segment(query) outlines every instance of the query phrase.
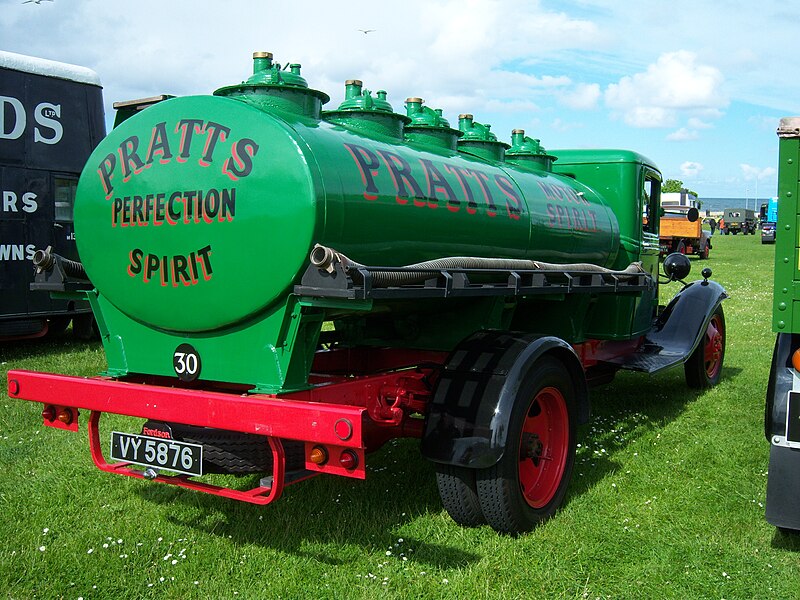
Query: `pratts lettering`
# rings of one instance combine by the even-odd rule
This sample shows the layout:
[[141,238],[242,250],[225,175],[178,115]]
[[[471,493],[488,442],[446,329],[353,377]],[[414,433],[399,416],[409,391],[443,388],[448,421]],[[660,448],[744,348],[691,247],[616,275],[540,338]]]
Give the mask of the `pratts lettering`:
[[[468,168],[428,159],[418,159],[425,179],[423,188],[420,177],[415,177],[411,164],[401,155],[387,150],[373,149],[346,142],[345,147],[360,172],[365,200],[375,201],[381,196],[393,195],[397,204],[436,209],[441,205],[440,200],[445,200],[448,211],[455,213],[464,208],[467,214],[478,214],[495,218],[499,212],[495,203],[495,194],[499,191],[505,198],[507,216],[516,221],[527,208],[523,198],[510,178],[499,175],[492,176],[478,169]],[[381,185],[386,186],[390,180],[394,193],[381,189]],[[482,197],[482,204],[476,199]]]
[[252,172],[253,164],[252,160],[255,156],[259,148],[258,144],[248,137],[233,143],[231,150],[232,156],[224,163],[223,172],[234,181],[247,176]]
[[[185,163],[194,155],[201,167],[210,167],[219,152],[226,152],[225,160],[218,163],[220,171],[235,181],[248,176],[252,172],[254,159],[260,146],[250,138],[230,140],[232,129],[217,122],[188,118],[179,120],[171,133],[167,122],[156,123],[146,136],[133,135],[121,142],[115,151],[106,155],[97,166],[97,172],[107,199],[113,198],[115,180],[119,170],[124,183],[153,165],[170,163],[174,157],[179,163]],[[231,142],[228,151],[218,149]]]
[[212,278],[213,272],[211,258],[213,252],[210,244],[202,248],[184,255],[180,254],[170,256],[145,253],[141,248],[134,248],[129,255],[128,275],[135,278],[141,275],[144,283],[156,281],[163,287],[170,285],[173,287],[197,285],[202,277],[206,282]]

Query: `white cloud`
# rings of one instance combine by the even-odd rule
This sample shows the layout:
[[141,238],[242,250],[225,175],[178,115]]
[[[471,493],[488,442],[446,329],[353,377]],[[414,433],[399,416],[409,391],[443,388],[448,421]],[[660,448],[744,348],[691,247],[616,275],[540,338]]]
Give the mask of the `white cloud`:
[[600,88],[599,84],[581,84],[574,85],[571,89],[567,89],[559,95],[559,99],[562,104],[570,108],[577,110],[591,110],[597,107],[601,94]]
[[682,127],[666,136],[667,141],[689,141],[698,139],[699,135],[697,131],[693,129],[689,129],[685,127]]
[[680,169],[681,173],[684,178],[693,178],[699,175],[700,172],[704,169],[703,165],[697,162],[689,161],[685,161],[680,165]]
[[761,180],[774,176],[777,172],[776,168],[770,167],[761,168],[743,163],[740,167],[746,181],[754,179]]
[[690,51],[680,50],[661,54],[655,63],[649,65],[645,71],[621,78],[618,83],[610,84],[605,90],[605,104],[628,124],[635,127],[673,127],[681,114],[692,114],[695,110],[707,115],[726,106],[728,102],[722,90],[723,74],[713,66],[698,64],[696,55]]
[[714,125],[705,121],[697,117],[693,117],[688,119],[687,123],[687,127],[693,129],[706,129],[713,128]]

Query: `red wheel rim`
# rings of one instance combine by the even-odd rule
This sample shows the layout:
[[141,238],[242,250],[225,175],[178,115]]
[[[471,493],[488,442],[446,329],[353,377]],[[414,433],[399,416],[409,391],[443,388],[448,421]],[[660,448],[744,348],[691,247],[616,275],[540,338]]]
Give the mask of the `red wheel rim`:
[[709,379],[714,379],[718,375],[722,365],[722,356],[724,348],[724,326],[721,317],[715,314],[710,321],[706,332],[704,344],[704,365],[706,374]]
[[553,387],[546,387],[539,391],[532,402],[525,417],[520,440],[519,469],[519,480],[522,493],[527,504],[536,509],[546,506],[554,497],[562,480],[566,465],[569,448],[569,423],[565,399],[561,391]]

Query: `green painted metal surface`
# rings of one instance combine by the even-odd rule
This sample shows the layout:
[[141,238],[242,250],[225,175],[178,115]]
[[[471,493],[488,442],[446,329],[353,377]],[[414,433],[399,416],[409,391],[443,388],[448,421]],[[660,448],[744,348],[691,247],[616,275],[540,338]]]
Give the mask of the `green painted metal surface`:
[[775,255],[775,275],[773,307],[773,330],[779,333],[800,333],[800,243],[798,235],[800,231],[800,208],[797,203],[800,192],[800,117],[782,119],[779,128],[778,218],[776,234]]
[[[456,136],[441,114],[407,106],[410,117],[394,113],[382,92],[375,99],[359,85],[351,84],[340,110],[322,114],[319,109],[327,95],[308,88],[296,64],[280,70],[268,55],[256,55],[253,76],[243,83],[222,88],[212,95],[162,101],[123,122],[95,150],[80,180],[74,213],[80,256],[97,291],[93,301],[106,345],[110,374],[141,373],[174,376],[172,357],[179,345],[189,343],[202,358],[201,380],[247,383],[260,390],[282,391],[304,387],[323,320],[332,320],[347,342],[448,350],[476,329],[520,325],[532,331],[556,331],[569,341],[580,341],[588,334],[613,339],[633,336],[652,315],[655,298],[589,300],[537,299],[535,305],[527,300],[433,301],[416,304],[310,302],[292,295],[314,243],[327,245],[364,264],[396,266],[447,256],[527,258],[559,263],[589,262],[606,267],[621,267],[640,257],[643,241],[638,190],[645,159],[633,153],[602,153],[602,169],[592,163],[592,156],[558,154],[571,177],[502,161],[505,145],[485,127],[462,121],[458,151],[451,142],[438,144],[424,137],[425,128]],[[374,125],[386,117],[399,126],[399,136]],[[526,317],[549,306],[555,319]],[[475,152],[469,143],[489,145],[493,152]],[[403,125],[423,137],[403,139]],[[533,151],[518,143],[519,156]]]

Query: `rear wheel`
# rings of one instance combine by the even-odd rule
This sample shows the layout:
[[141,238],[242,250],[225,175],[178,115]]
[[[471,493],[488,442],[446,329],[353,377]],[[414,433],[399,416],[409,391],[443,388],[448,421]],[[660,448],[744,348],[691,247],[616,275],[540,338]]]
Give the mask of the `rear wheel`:
[[709,244],[706,242],[703,247],[702,251],[699,254],[699,258],[705,260],[703,259],[708,259],[709,255]]
[[476,474],[474,469],[441,464],[436,464],[437,476],[437,485],[443,506],[454,521],[463,526],[473,527],[487,523],[480,505],[476,487]]
[[676,252],[683,254],[687,253],[686,252],[686,246],[683,240],[681,240],[678,244],[676,250]]
[[721,304],[714,312],[707,326],[706,331],[698,346],[684,365],[686,380],[689,387],[697,389],[709,388],[717,384],[721,376],[726,344],[725,319]]
[[476,471],[477,494],[483,514],[490,525],[499,532],[517,534],[531,530],[537,524],[553,515],[563,502],[574,464],[576,425],[575,413],[576,397],[575,387],[567,370],[561,362],[552,357],[544,357],[533,365],[523,381],[512,410],[503,456],[495,466]]

